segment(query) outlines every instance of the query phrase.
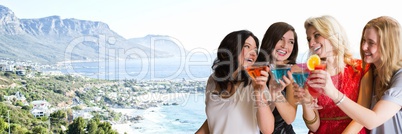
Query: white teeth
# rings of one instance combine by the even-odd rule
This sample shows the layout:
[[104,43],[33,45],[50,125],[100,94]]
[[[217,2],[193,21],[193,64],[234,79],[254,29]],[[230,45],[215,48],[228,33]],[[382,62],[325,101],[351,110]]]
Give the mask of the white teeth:
[[364,53],[364,55],[369,56],[373,54],[370,53]]
[[253,60],[251,59],[245,59],[249,62],[253,62]]
[[316,51],[320,49],[322,47],[320,46],[314,49],[314,51]]
[[282,54],[286,54],[288,52],[281,50],[277,50],[277,52]]

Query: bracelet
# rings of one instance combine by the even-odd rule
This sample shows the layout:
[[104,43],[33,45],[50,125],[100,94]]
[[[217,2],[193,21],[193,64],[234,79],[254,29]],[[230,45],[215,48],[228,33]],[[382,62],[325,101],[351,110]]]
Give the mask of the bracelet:
[[304,116],[302,116],[304,121],[306,125],[310,125],[316,122],[318,118],[318,115],[316,111],[314,110],[313,109],[315,117],[311,120],[307,120]]
[[334,104],[338,105],[340,104],[344,101],[345,97],[345,94],[343,94],[342,98],[336,103]]

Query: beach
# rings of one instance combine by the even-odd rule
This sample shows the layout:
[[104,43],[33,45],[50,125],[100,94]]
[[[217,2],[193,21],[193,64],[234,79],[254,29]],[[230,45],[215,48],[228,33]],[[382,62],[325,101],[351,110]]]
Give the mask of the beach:
[[[133,117],[140,117],[139,121],[129,121],[117,123],[112,123],[112,128],[118,131],[119,133],[124,134],[125,132],[129,134],[146,133],[166,132],[168,128],[162,125],[164,121],[162,120],[166,118],[166,115],[160,113],[163,107],[167,107],[171,106],[173,108],[182,106],[188,104],[189,98],[192,94],[188,93],[168,93],[164,94],[158,93],[147,93],[149,94],[142,95],[137,97],[140,105],[145,106],[145,108],[137,109],[111,108],[116,112],[119,112],[126,116]],[[172,123],[174,123],[175,119]]]
[[[206,118],[205,111],[205,98],[204,94],[198,93],[200,94],[181,93],[183,94],[166,94],[164,95],[152,94],[153,98],[171,98],[170,102],[178,102],[178,105],[161,105],[157,107],[151,107],[147,109],[114,109],[115,111],[132,116],[141,115],[144,119],[136,123],[130,122],[132,123],[118,124],[113,124],[113,129],[116,129],[119,133],[123,134],[125,131],[129,134],[152,134],[156,133],[173,134],[185,134],[192,133],[196,132],[198,128],[202,125]],[[309,131],[306,127],[302,118],[302,108],[299,104],[297,111],[296,119],[292,124],[294,129],[296,133],[306,133]],[[151,93],[150,96],[141,96],[151,98]]]

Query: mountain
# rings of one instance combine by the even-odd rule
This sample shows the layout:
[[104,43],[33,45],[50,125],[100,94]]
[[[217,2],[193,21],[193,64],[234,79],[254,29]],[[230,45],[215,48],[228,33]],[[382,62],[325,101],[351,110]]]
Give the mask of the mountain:
[[174,53],[166,53],[165,56],[169,57],[173,56],[177,57],[184,56],[189,52],[183,48],[185,47],[176,39],[172,37],[164,35],[147,35],[144,37],[138,38],[134,38],[128,39],[129,43],[133,44],[137,44],[142,46],[144,47],[151,48],[151,50],[172,52]]
[[[156,49],[151,51],[150,44],[143,44],[146,43],[153,43],[145,41],[151,38],[169,38],[169,36],[151,35],[140,38],[138,38],[127,40],[109,28],[108,24],[98,21],[80,20],[72,18],[62,20],[60,16],[51,16],[42,18],[28,19],[20,19],[7,7],[0,5],[0,57],[5,58],[25,60],[29,60],[42,63],[54,63],[66,60],[109,60],[133,58],[162,57],[174,56],[173,49]],[[172,42],[165,42],[156,41],[158,46],[179,46]],[[141,40],[144,42],[137,42],[137,40]]]

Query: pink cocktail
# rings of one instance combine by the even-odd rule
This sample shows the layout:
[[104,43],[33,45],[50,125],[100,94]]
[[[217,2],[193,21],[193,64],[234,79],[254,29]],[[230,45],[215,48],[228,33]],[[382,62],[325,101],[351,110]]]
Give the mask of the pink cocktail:
[[[313,88],[308,85],[308,89],[310,94],[313,98],[312,107],[316,109],[322,109],[322,106],[319,106],[317,103],[317,98],[323,93],[323,89],[321,88]],[[326,70],[326,64],[319,64],[321,65],[316,65],[314,69],[317,70]],[[310,80],[312,79],[316,79],[314,78],[310,78]]]

